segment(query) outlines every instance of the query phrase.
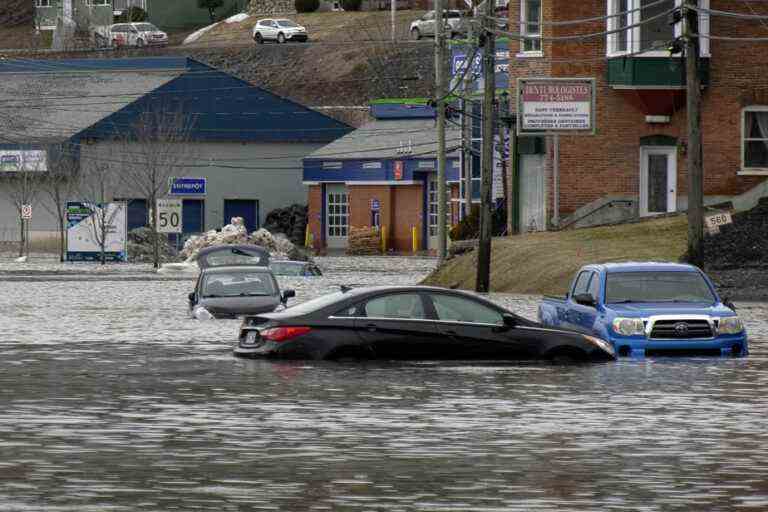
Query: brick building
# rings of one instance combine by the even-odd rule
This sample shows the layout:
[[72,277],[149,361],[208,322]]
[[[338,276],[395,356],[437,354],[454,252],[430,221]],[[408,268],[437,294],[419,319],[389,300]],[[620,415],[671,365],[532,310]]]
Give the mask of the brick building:
[[[375,103],[370,107],[373,121],[309,155],[303,160],[304,184],[309,186],[309,224],[316,250],[347,248],[350,227],[381,227],[386,235],[387,247],[398,252],[411,252],[413,245],[412,228],[416,229],[419,250],[434,250],[436,246],[437,202],[437,176],[435,113],[432,107],[395,100]],[[458,219],[459,148],[462,137],[458,129],[452,127],[447,130],[447,175],[452,199],[451,206],[452,222]]]
[[[520,202],[530,201],[546,212],[548,225],[586,225],[632,217],[685,210],[687,205],[685,78],[685,60],[666,51],[670,42],[681,35],[679,26],[670,25],[666,16],[681,0],[513,0],[509,5],[510,30],[539,38],[510,41],[510,82],[523,77],[596,78],[596,134],[591,136],[559,136],[558,165],[554,166],[554,137],[546,137],[539,171],[525,170],[525,162],[521,160],[520,179],[537,173],[546,190],[539,201],[530,198],[520,189]],[[698,20],[701,37],[702,118],[705,203],[710,204],[732,199],[758,187],[768,175],[768,49],[765,43],[720,40],[715,37],[768,37],[765,21],[743,19],[702,12]],[[701,8],[747,14],[768,15],[768,4],[730,0],[698,0]],[[554,41],[547,38],[610,31],[614,33],[578,41]],[[554,22],[610,16],[614,17],[576,24],[550,24]],[[525,231],[525,215],[520,226]]]

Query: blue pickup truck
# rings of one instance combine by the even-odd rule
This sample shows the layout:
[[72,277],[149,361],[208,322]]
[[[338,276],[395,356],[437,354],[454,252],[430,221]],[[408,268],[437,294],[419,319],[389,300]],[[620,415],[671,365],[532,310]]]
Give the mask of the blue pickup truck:
[[668,263],[614,263],[585,266],[577,273],[565,298],[545,297],[538,309],[539,320],[544,326],[572,330],[602,338],[611,342],[619,356],[643,356],[647,353],[699,353],[716,355],[743,356],[748,354],[747,334],[731,303],[721,301],[711,281],[702,271],[692,265]]

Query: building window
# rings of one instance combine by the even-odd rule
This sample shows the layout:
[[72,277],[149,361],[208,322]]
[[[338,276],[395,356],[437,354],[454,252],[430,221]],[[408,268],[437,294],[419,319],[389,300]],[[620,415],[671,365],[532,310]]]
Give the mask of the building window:
[[87,5],[96,6],[106,6],[110,5],[111,0],[87,0],[86,3]]
[[51,7],[51,0],[36,0],[36,7],[44,8],[45,7]]
[[[668,20],[668,14],[672,9],[681,7],[683,0],[665,0],[660,3],[656,0],[607,0],[607,29],[609,33],[607,37],[607,56],[616,56],[635,54],[646,56],[669,56],[668,47],[673,40],[681,36],[681,23],[671,26]],[[709,16],[705,11],[699,14],[699,33],[705,36],[709,34]],[[700,54],[705,57],[709,57],[709,39],[703,36],[700,40]],[[709,9],[709,0],[699,0],[699,6],[703,9]]]
[[541,0],[521,0],[521,35],[530,36],[521,40],[521,49],[523,54],[541,54],[542,50],[541,37],[541,19],[542,15],[541,8]]
[[745,108],[742,117],[742,166],[744,170],[756,169],[768,171],[768,106],[755,106]]

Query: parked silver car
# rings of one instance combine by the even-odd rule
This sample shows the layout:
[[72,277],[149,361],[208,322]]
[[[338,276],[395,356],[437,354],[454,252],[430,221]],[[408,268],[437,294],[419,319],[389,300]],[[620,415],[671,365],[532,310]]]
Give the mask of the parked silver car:
[[106,33],[96,35],[97,41],[105,38],[111,48],[131,47],[160,46],[167,46],[169,41],[167,34],[151,23],[145,22],[138,22],[134,23],[120,23],[109,26]]
[[213,267],[203,269],[198,278],[195,291],[189,294],[189,311],[194,317],[196,308],[202,307],[215,318],[234,318],[238,316],[258,314],[274,311],[280,304],[285,305],[289,298],[296,296],[294,290],[286,290],[281,293],[277,282],[271,270],[266,267],[241,265],[237,266]]
[[308,36],[306,28],[288,19],[262,19],[257,21],[253,29],[252,34],[253,38],[256,43],[261,44],[266,41],[274,41],[278,43],[285,43],[289,41],[297,41],[304,42],[308,40]]
[[[414,21],[410,24],[410,34],[412,39],[418,40],[426,36],[434,36],[436,27],[435,18],[436,12],[434,10],[426,12],[421,18]],[[467,31],[466,21],[461,11],[455,10],[445,10],[444,16],[446,36],[451,38],[465,35]]]

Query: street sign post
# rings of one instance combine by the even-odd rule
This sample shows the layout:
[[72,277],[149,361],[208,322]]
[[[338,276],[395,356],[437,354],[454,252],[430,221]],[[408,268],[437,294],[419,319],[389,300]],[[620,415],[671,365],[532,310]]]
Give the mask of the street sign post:
[[21,208],[21,219],[24,220],[31,220],[32,218],[32,205],[28,204],[24,204]]
[[182,233],[182,199],[158,199],[156,209],[156,224],[158,233]]

